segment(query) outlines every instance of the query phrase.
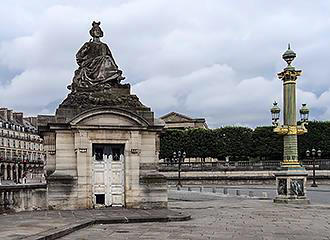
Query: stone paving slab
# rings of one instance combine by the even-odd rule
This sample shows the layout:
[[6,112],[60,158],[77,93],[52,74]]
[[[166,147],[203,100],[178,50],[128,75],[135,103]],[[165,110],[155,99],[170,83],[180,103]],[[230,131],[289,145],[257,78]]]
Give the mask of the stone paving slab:
[[300,240],[314,240],[330,239],[330,205],[307,205],[275,204],[270,200],[264,200],[262,201],[248,198],[236,197],[222,197],[218,194],[181,191],[169,191],[169,205],[171,209],[186,212],[192,216],[191,221],[179,222],[153,223],[125,224],[103,225],[93,225],[63,237],[62,240],[113,239],[119,240],[122,239],[142,239],[181,240],[185,239],[198,240],[204,239],[257,240],[283,239]]
[[98,224],[136,223],[149,222],[157,222],[180,221],[189,220],[190,216],[179,211],[175,211],[167,209],[153,209],[149,210],[118,208],[107,208],[103,209],[77,210],[71,211],[67,210],[61,211],[44,211],[24,212],[0,215],[0,232],[1,240],[18,239],[54,239],[91,225]]
[[[171,210],[141,210],[117,208],[112,208],[100,210],[53,211],[25,212],[0,216],[0,239],[54,239],[59,237],[63,240],[112,239],[172,239],[251,239],[255,240],[276,239],[318,239],[330,239],[330,205],[307,205],[275,204],[270,200],[258,200],[246,197],[225,196],[221,193],[178,191],[170,190],[169,195],[169,206]],[[183,220],[189,215],[193,218],[189,221],[171,222],[171,220]],[[165,222],[148,222],[155,220],[156,215],[163,217],[160,221]],[[114,223],[126,223],[124,224],[109,224],[108,216],[112,218]],[[126,217],[130,215],[130,222]],[[54,238],[45,238],[50,235]]]

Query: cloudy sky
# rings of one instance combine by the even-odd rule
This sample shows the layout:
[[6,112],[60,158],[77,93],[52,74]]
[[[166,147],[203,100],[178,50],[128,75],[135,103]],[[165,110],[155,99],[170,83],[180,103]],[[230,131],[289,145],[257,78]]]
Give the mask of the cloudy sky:
[[101,21],[104,34],[102,41],[108,44],[119,66],[123,70],[126,80],[143,103],[151,107],[158,117],[171,111],[176,111],[194,117],[205,117],[212,128],[227,125],[244,125],[252,127],[271,124],[269,109],[275,99],[281,103],[282,85],[275,75],[286,66],[280,55],[286,50],[288,41],[298,56],[292,65],[303,70],[303,75],[299,78],[297,86],[298,99],[296,104],[307,103],[311,111],[311,119],[330,120],[330,1],[319,0],[311,1],[294,0],[290,1],[240,0],[181,0],[177,1],[163,0],[120,0],[66,1],[2,0],[0,10],[1,21],[0,30],[0,105],[22,111],[27,115],[46,114],[53,114],[57,106],[68,94],[66,87],[71,81],[76,68],[75,55],[82,44],[90,39],[89,32],[93,20]]

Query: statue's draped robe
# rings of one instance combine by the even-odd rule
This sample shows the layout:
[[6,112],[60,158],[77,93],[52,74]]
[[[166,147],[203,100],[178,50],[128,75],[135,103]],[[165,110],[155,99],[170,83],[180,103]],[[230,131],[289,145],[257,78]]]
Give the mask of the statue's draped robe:
[[106,43],[98,42],[86,42],[80,49],[76,55],[76,59],[79,66],[78,70],[75,73],[74,82],[79,86],[85,86],[96,85],[102,83],[108,83],[112,84],[115,83],[119,83],[118,78],[121,77],[122,71],[118,69],[118,67],[115,62],[113,58],[110,50]]

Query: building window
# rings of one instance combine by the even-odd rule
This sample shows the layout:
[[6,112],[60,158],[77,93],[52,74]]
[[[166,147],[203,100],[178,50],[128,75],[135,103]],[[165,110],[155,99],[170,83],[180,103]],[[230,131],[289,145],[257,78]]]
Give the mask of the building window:
[[95,160],[98,161],[103,161],[103,153],[104,155],[103,150],[103,148],[95,148],[94,152],[95,156]]
[[105,194],[95,194],[96,204],[105,204]]

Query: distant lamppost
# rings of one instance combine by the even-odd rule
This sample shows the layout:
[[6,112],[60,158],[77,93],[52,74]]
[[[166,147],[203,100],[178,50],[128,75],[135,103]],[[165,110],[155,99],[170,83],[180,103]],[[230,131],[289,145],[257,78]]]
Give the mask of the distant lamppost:
[[176,186],[178,187],[182,187],[181,180],[181,162],[184,162],[185,156],[186,158],[186,154],[184,151],[183,153],[180,151],[176,151],[178,152],[173,152],[173,158],[175,162],[177,159],[178,165],[178,182]]
[[306,150],[306,156],[309,157],[311,156],[309,155],[312,155],[313,163],[313,182],[311,186],[312,187],[318,187],[316,183],[315,174],[315,164],[316,154],[320,159],[322,152],[320,149],[317,151],[313,148],[311,152],[308,150]]
[[297,126],[296,115],[296,80],[301,74],[302,70],[296,70],[291,64],[296,57],[296,53],[290,49],[290,44],[287,50],[281,57],[286,61],[287,65],[282,72],[278,73],[278,78],[283,81],[283,106],[284,110],[283,119],[283,125],[280,125],[279,121],[280,117],[280,109],[275,101],[271,110],[272,118],[272,122],[274,126],[274,132],[283,136],[284,143],[283,160],[281,164],[281,171],[275,174],[277,189],[277,195],[273,202],[282,203],[309,203],[309,201],[306,197],[306,189],[307,173],[305,169],[298,160],[298,152],[297,135],[303,134],[307,132],[305,126],[308,122],[308,117],[309,111],[305,103],[300,110],[301,120],[301,124]]

